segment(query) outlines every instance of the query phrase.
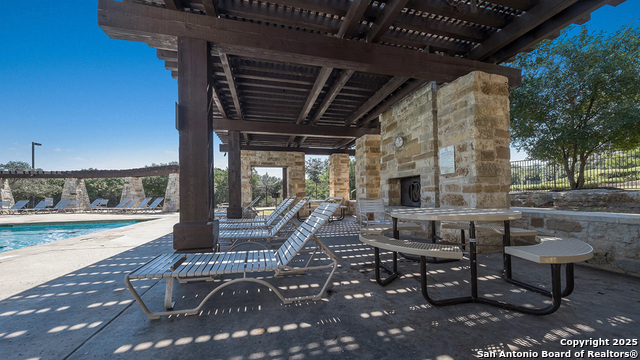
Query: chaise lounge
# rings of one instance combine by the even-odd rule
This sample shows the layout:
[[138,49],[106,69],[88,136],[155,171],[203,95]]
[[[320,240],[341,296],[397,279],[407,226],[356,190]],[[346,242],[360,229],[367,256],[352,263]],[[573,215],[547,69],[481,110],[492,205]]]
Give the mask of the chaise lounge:
[[[167,254],[161,255],[126,275],[125,282],[127,287],[150,320],[164,316],[183,314],[190,315],[197,314],[212,296],[227,286],[240,282],[253,282],[267,286],[286,304],[296,301],[319,300],[327,288],[337,267],[337,257],[317,238],[316,233],[338,209],[338,204],[325,203],[318,207],[289,237],[277,251],[265,250],[195,254]],[[276,277],[289,274],[303,274],[309,270],[330,270],[326,282],[322,285],[318,293],[305,296],[285,297],[278,288],[263,279],[264,272],[274,272]],[[210,279],[229,274],[241,274],[241,277],[226,281],[216,281],[217,285],[195,308],[175,311],[172,296],[174,280],[185,282]],[[164,304],[167,311],[153,312],[149,309],[130,281],[138,279],[166,279],[166,286]],[[306,252],[311,254],[303,267],[294,267],[290,265],[293,259]],[[329,264],[311,265],[318,252],[324,253],[329,259]],[[312,239],[314,244],[309,244]]]

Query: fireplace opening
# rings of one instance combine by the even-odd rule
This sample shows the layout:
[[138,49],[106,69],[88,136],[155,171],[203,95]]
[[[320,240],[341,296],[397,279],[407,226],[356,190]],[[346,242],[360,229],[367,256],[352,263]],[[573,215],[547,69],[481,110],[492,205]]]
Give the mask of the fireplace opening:
[[421,207],[421,189],[420,176],[413,176],[413,177],[400,178],[400,184],[401,188],[400,195],[400,206]]

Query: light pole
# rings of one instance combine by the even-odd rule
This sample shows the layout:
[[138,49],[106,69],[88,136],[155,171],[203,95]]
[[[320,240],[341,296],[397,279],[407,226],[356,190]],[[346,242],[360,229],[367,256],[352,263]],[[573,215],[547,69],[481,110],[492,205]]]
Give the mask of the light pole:
[[35,146],[42,146],[42,144],[40,143],[32,142],[32,169],[35,169]]

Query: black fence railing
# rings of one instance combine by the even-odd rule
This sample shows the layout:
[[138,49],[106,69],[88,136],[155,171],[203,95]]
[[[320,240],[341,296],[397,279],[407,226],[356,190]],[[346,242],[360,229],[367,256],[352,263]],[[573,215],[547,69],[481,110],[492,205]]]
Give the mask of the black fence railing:
[[[640,149],[630,151],[620,152],[612,152],[593,155],[587,159],[585,169],[585,188],[616,188],[628,190],[640,190]],[[570,189],[569,180],[562,164],[538,160],[511,161],[511,191],[541,191]],[[577,177],[578,165],[576,165],[576,179]]]

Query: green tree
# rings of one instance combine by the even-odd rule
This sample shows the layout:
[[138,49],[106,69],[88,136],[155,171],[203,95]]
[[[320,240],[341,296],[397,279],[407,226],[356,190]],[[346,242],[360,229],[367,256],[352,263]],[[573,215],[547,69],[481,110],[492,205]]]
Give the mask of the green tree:
[[640,141],[640,28],[627,26],[614,33],[589,33],[584,26],[578,35],[570,37],[566,32],[558,40],[542,42],[534,52],[517,56],[515,64],[523,69],[522,86],[511,93],[511,130],[513,145],[520,150],[524,150],[533,158],[554,161],[562,165],[572,189],[584,188],[585,181],[585,166],[590,155],[607,150],[626,150],[637,147]]
[[[162,197],[165,195],[166,189],[168,182],[168,175],[162,175],[158,176],[143,177],[142,181],[146,197]],[[157,167],[171,165],[176,165],[180,164],[176,161],[174,162],[157,164],[153,163],[149,166],[144,167]]]
[[[95,199],[100,198],[109,200],[109,206],[115,206],[120,200],[122,193],[124,182],[124,178],[89,178],[85,180],[85,185],[89,199]],[[90,171],[94,169],[86,169]]]
[[[315,199],[323,198],[325,197],[318,197],[318,182],[320,182],[322,174],[329,171],[328,160],[324,160],[317,158],[311,158],[306,161],[305,168],[306,173],[309,180],[314,184],[315,188]],[[313,193],[310,194],[308,189],[306,194],[312,197]],[[306,188],[309,189],[309,187]]]
[[[9,183],[14,199],[19,200],[32,198],[39,199],[47,197],[53,197],[55,202],[60,199],[64,183],[64,179],[45,179],[40,178],[36,179],[9,179]],[[5,164],[0,164],[0,170],[17,171],[31,171],[31,165],[25,162],[17,161],[10,161]],[[37,171],[43,171],[39,167]]]
[[228,177],[228,169],[222,170],[224,169],[214,168],[214,207],[222,203],[229,203]]

